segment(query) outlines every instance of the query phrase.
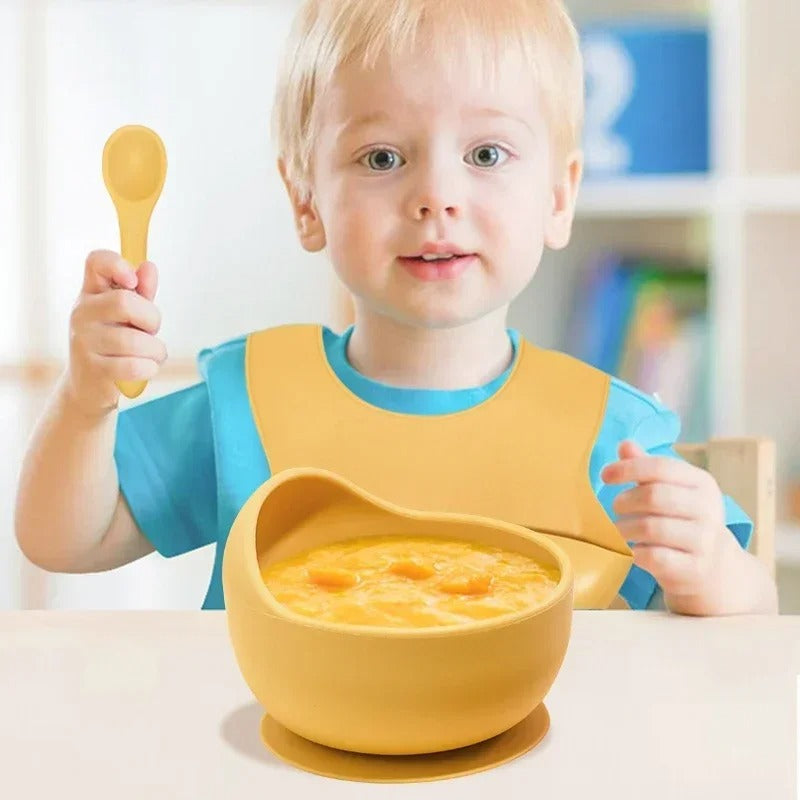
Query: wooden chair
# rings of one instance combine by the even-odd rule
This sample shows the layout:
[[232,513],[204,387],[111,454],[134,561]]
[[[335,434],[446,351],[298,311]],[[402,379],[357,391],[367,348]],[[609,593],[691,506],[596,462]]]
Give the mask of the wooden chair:
[[676,444],[675,450],[689,462],[707,470],[716,480],[722,491],[736,501],[754,522],[754,531],[748,550],[763,562],[774,577],[776,568],[775,547],[776,507],[776,446],[774,440],[758,437],[726,437],[712,439],[703,443]]

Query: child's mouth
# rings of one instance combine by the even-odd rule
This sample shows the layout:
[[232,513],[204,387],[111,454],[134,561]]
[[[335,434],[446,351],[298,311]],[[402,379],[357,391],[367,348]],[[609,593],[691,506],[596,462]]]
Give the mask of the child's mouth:
[[421,280],[432,281],[453,279],[463,273],[478,257],[474,254],[465,254],[461,255],[453,255],[447,258],[441,258],[434,260],[427,260],[420,257],[400,257],[399,261],[410,274]]

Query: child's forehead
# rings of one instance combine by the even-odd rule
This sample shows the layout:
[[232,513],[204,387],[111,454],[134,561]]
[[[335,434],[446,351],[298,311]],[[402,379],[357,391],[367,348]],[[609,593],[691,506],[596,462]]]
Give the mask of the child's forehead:
[[352,119],[354,115],[373,117],[375,121],[392,116],[392,112],[446,109],[467,114],[492,109],[502,114],[535,117],[539,110],[537,82],[532,70],[526,70],[522,57],[512,52],[488,65],[455,55],[456,61],[448,63],[423,53],[382,57],[373,65],[366,67],[356,61],[340,66],[325,91],[325,115],[331,122]]

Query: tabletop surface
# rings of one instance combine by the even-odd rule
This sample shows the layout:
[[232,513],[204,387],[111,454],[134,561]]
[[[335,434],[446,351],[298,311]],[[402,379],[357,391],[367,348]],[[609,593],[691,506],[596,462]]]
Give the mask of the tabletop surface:
[[262,713],[242,678],[229,643],[225,612],[91,611],[22,611],[0,613],[0,796],[27,798],[185,798],[285,798],[304,791],[316,798],[450,798],[465,800],[493,797],[659,798],[795,798],[797,769],[797,691],[800,672],[800,616],[695,619],[656,612],[576,611],[566,658],[546,701],[552,725],[544,741],[522,758],[489,771],[444,781],[412,784],[355,784],[302,772],[279,761],[262,746],[257,729]]

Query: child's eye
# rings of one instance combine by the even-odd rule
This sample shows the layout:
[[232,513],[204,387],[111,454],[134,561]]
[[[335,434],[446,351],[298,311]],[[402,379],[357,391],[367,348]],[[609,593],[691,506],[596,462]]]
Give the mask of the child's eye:
[[402,166],[405,162],[402,157],[394,151],[383,148],[371,151],[359,160],[367,166],[376,171],[380,171],[387,172],[398,166]]
[[492,167],[502,162],[501,157],[508,158],[508,153],[501,147],[494,145],[483,144],[475,148],[468,154],[467,158],[468,162],[478,167]]

